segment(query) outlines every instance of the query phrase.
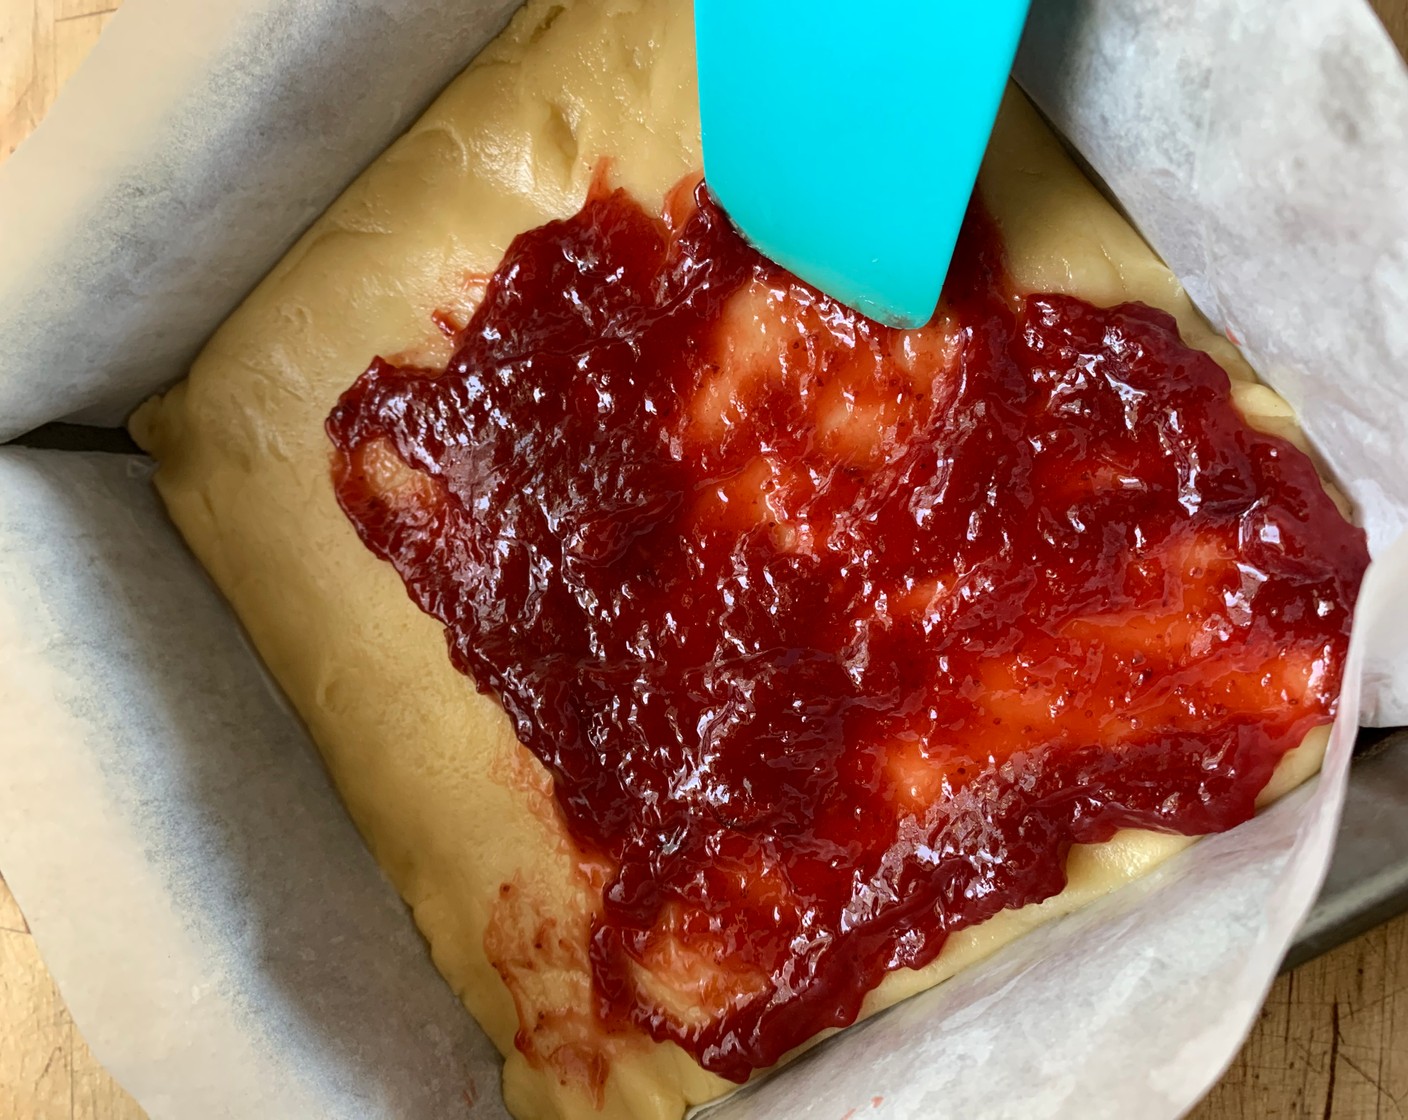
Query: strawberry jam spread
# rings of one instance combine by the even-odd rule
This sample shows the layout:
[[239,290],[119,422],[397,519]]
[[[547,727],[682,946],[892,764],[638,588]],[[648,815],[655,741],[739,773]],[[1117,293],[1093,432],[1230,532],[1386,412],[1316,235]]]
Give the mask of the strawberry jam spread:
[[1060,892],[1068,849],[1131,827],[1201,835],[1244,822],[1281,757],[1333,714],[1366,544],[1326,496],[1308,459],[1282,439],[1251,430],[1232,405],[1228,376],[1211,358],[1182,344],[1171,316],[1138,303],[1100,309],[1073,297],[1015,292],[993,221],[974,203],[935,320],[919,331],[884,328],[815,291],[748,247],[701,185],[682,184],[657,218],[623,192],[597,188],[579,213],[517,237],[443,371],[373,362],[329,417],[337,497],[366,545],[397,568],[415,602],[445,625],[452,663],[505,706],[520,738],[552,775],[557,803],[578,846],[612,867],[593,920],[590,958],[603,1028],[629,1022],[737,1081],[827,1027],[849,1024],[886,971],[929,964],[953,931]]

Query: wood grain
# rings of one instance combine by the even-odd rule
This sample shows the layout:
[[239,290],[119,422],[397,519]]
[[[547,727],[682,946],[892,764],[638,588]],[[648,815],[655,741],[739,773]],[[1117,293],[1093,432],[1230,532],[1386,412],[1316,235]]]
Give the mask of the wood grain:
[[[0,877],[0,1120],[146,1120],[145,1112],[91,1055],[42,961],[28,927],[7,885]],[[7,157],[40,121],[62,86],[89,52],[120,0],[0,0],[0,161]]]
[[94,1058],[74,1025],[7,886],[0,879],[0,1116],[10,1120],[145,1120],[145,1113]]
[[0,0],[0,160],[9,155],[40,121],[63,84],[87,54],[120,0]]
[[1408,57],[1408,0],[1371,0],[1371,5],[1401,53]]
[[[1408,919],[1408,914],[1278,979],[1251,1036],[1226,1075],[1191,1116],[1193,1120],[1255,1120],[1304,1117],[1331,1120],[1408,1117]],[[91,1056],[38,954],[18,906],[0,878],[0,1120],[142,1120],[145,1114]],[[119,0],[0,0],[0,160],[7,156],[38,123],[61,87],[95,42]],[[1374,6],[1402,51],[1408,43],[1408,0],[1376,0]]]

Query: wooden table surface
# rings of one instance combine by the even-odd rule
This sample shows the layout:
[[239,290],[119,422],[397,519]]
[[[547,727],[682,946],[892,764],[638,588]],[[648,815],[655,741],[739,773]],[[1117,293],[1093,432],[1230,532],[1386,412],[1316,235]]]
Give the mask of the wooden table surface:
[[[1316,1117],[1331,1120],[1408,1117],[1408,918],[1407,914],[1278,979],[1249,1040],[1227,1074],[1192,1115],[1195,1120]],[[145,1114],[90,1054],[40,958],[19,907],[0,878],[0,1120],[142,1120]],[[0,0],[0,161],[40,122],[57,92],[96,41],[120,0]],[[1402,50],[1408,43],[1408,0],[1377,0],[1375,5]]]

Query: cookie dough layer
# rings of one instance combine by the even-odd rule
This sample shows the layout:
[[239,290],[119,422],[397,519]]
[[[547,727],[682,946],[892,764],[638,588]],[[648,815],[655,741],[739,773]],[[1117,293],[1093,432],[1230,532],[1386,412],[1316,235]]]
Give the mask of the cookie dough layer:
[[[700,162],[690,0],[534,0],[416,124],[347,190],[212,338],[186,381],[133,416],[133,433],[161,463],[156,482],[178,527],[235,608],[268,665],[303,715],[366,842],[412,908],[440,969],[506,1057],[504,1084],[508,1105],[520,1118],[606,1116],[668,1119],[731,1088],[677,1049],[638,1037],[601,1038],[590,1015],[585,939],[600,869],[582,864],[556,816],[545,771],[514,739],[505,714],[450,666],[440,625],[413,607],[395,571],[363,548],[333,499],[323,421],[336,399],[376,354],[431,364],[448,358],[449,343],[433,326],[433,312],[462,323],[513,235],[578,210],[600,160],[609,160],[612,179],[651,205]],[[1213,353],[1233,375],[1238,402],[1253,422],[1285,433],[1295,422],[1279,398],[1256,383],[1233,347],[1208,329],[1167,270],[1067,158],[1019,94],[1006,103],[979,187],[1005,236],[1013,275],[1028,290],[1061,291],[1105,304],[1136,298],[1174,313],[1186,340]],[[939,959],[923,972],[893,973],[866,1003],[870,1012],[939,981],[1026,930],[1141,875],[1188,842],[1182,838],[1130,832],[1071,853],[1069,888],[1060,896],[952,937]],[[1268,797],[1288,789],[1317,768],[1326,736],[1317,734],[1282,764]],[[521,1025],[527,1053],[514,1046]]]

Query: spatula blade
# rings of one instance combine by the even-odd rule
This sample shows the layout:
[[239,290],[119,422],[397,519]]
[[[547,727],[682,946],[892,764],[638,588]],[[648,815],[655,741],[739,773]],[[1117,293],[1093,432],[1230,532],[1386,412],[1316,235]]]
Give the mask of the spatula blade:
[[711,190],[748,239],[762,252],[810,283],[874,319],[894,325],[917,326],[931,319],[1013,59],[1028,5],[1026,0],[984,0],[979,4],[924,0],[875,0],[862,4],[810,0],[806,5],[759,3],[754,0],[694,0],[705,176]]

